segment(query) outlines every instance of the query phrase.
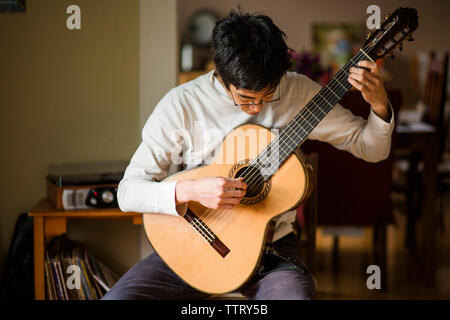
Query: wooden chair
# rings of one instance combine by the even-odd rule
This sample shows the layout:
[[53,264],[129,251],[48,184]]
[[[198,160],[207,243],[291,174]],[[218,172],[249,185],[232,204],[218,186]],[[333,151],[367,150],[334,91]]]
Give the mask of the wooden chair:
[[[317,226],[352,226],[356,227],[369,226],[374,228],[373,261],[382,269],[382,288],[386,289],[386,228],[387,224],[394,221],[390,196],[392,184],[391,176],[393,159],[392,152],[387,159],[377,163],[370,163],[357,158],[347,152],[339,150],[326,143],[308,140],[302,146],[303,151],[309,153],[313,152],[318,154],[318,174],[317,195],[318,199],[317,212]],[[354,114],[367,118],[371,108],[363,99],[359,91],[349,91],[339,103],[351,110]],[[394,115],[397,114],[401,101],[401,93],[397,90],[388,90],[388,95],[394,110]]]
[[438,156],[439,162],[438,169],[438,201],[439,201],[437,222],[438,222],[441,232],[444,232],[444,194],[450,190],[450,159],[444,155],[448,149],[448,134],[450,116],[450,112],[446,112],[445,108],[447,100],[448,62],[449,53],[436,54],[435,52],[430,52],[429,68],[423,99],[428,111],[425,115],[424,120],[430,123],[437,129],[439,150]]
[[[448,53],[443,53],[429,52],[428,63],[425,85],[421,97],[421,101],[425,107],[425,111],[422,121],[431,125],[435,128],[438,138],[438,153],[437,157],[440,163],[438,167],[438,194],[439,198],[438,215],[438,222],[442,232],[444,228],[443,195],[448,189],[448,185],[450,182],[450,169],[449,160],[444,158],[448,138],[449,118],[450,112],[446,112],[445,108],[447,97]],[[407,230],[405,244],[409,247],[416,248],[416,222],[421,218],[421,196],[422,184],[420,170],[420,155],[406,151],[399,152],[396,159],[406,159],[409,167],[405,170],[400,167],[395,168],[399,175],[403,175],[403,183],[396,184],[396,190],[406,194]]]
[[299,229],[299,233],[298,236],[300,241],[301,253],[302,258],[312,273],[314,273],[315,267],[316,239],[318,208],[318,153],[312,153],[307,155],[307,158],[312,167],[313,171],[311,179],[312,179],[313,187],[311,194],[305,203],[297,208],[297,225]]
[[429,59],[429,65],[422,100],[426,107],[423,121],[434,126],[438,132],[439,140],[439,152],[438,159],[442,160],[443,153],[445,149],[446,143],[448,136],[448,115],[446,118],[445,110],[447,91],[448,60],[449,56],[448,53],[440,53],[430,52]]

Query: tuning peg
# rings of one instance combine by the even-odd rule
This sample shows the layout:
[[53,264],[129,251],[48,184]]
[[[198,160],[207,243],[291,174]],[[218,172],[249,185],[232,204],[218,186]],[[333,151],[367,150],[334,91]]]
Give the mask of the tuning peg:
[[369,31],[367,37],[367,39],[369,39],[373,33],[373,31]]
[[414,37],[413,39],[412,35],[410,35],[405,39],[409,41],[414,41]]
[[390,16],[392,14],[388,13],[385,17],[384,21],[385,20],[387,20]]

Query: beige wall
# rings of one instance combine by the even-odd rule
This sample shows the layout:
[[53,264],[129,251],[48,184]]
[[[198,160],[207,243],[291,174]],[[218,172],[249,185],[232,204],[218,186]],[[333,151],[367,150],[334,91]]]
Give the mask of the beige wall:
[[177,0],[167,0],[163,1],[153,0],[140,0],[140,108],[140,121],[142,127],[158,102],[177,82],[177,65],[178,49],[177,36]]
[[[29,0],[26,13],[0,14],[0,38],[2,42],[0,53],[0,126],[2,154],[0,168],[0,270],[3,265],[11,239],[15,221],[20,213],[29,210],[37,201],[45,196],[45,175],[50,164],[130,159],[141,140],[141,128],[161,97],[176,84],[177,54],[176,0],[72,0]],[[85,241],[97,257],[112,267],[116,272],[123,273],[151,250],[142,228],[127,221],[85,220],[72,220],[68,225],[68,233],[71,238]],[[75,3],[81,7],[81,30],[69,31],[66,27],[66,7]]]
[[[15,221],[20,213],[29,210],[37,201],[45,196],[45,177],[48,165],[61,163],[129,159],[139,142],[139,13],[138,0],[75,0],[29,0],[26,13],[7,14],[0,12],[0,134],[1,138],[0,189],[0,262],[2,266],[11,239]],[[111,265],[117,272],[122,272],[139,258],[139,229],[128,222],[98,220],[94,221],[74,221],[68,224],[69,237],[86,241],[98,257]],[[70,31],[66,28],[66,9],[71,3],[81,6],[82,30]]]
[[[176,8],[177,4],[177,0],[154,0],[150,1],[146,0],[140,0],[140,75],[139,79],[140,83],[140,128],[142,128],[151,113],[158,102],[166,92],[176,85],[177,81],[177,12]],[[143,258],[153,251],[146,237],[142,227],[140,227],[140,256]]]
[[450,51],[450,42],[447,34],[450,29],[450,20],[448,16],[450,9],[450,1],[446,0],[387,0],[383,1],[361,0],[233,0],[226,1],[215,0],[179,0],[178,17],[180,35],[186,35],[188,19],[195,11],[201,8],[211,8],[220,16],[225,16],[232,9],[240,5],[244,11],[263,13],[270,16],[277,25],[286,33],[288,45],[295,50],[312,49],[312,41],[311,24],[317,22],[355,22],[365,24],[367,17],[366,10],[369,5],[375,4],[379,6],[383,17],[388,13],[393,11],[398,7],[415,7],[418,11],[420,25],[414,37],[417,41],[405,44],[403,53],[396,54],[396,60],[386,62],[386,67],[394,76],[393,81],[387,85],[402,88],[406,103],[412,103],[417,97],[410,79],[410,71],[409,60],[415,53],[432,49]]

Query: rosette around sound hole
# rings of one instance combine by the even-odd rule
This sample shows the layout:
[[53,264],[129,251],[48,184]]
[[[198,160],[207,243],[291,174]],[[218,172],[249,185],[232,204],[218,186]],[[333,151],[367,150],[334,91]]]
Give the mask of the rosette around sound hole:
[[244,182],[247,184],[247,192],[241,200],[241,204],[254,204],[260,202],[266,198],[270,190],[271,184],[269,178],[266,182],[264,177],[257,166],[253,166],[249,164],[249,160],[243,160],[234,165],[230,173],[229,178],[238,178],[243,177]]

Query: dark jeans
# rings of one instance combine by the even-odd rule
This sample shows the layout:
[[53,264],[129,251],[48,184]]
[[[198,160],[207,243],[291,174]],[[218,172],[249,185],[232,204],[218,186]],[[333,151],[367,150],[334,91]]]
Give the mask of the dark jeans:
[[[313,299],[315,295],[315,286],[312,274],[301,260],[299,256],[298,240],[294,234],[290,234],[274,243],[275,251],[296,261],[292,262],[286,261],[273,254],[264,254],[262,271],[255,274],[239,291],[249,299],[264,300],[298,300]],[[196,290],[183,282],[161,259],[157,254],[153,254],[139,262],[128,271],[110,290],[102,299],[107,300],[168,299],[200,299],[209,298],[208,294]]]

